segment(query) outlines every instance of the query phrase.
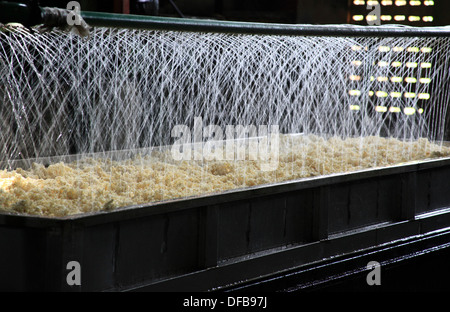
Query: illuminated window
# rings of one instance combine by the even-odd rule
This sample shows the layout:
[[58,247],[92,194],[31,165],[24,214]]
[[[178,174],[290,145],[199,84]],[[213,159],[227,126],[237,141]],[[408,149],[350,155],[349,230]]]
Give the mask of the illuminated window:
[[377,91],[376,94],[377,97],[387,97],[388,95],[388,93],[384,91]]
[[395,5],[398,6],[404,6],[408,3],[407,2],[406,0],[397,0],[396,2],[395,0]]
[[[429,101],[433,94],[429,93],[427,89],[432,82],[428,69],[433,69],[432,56],[433,48],[426,43],[422,44],[416,43],[406,46],[395,46],[382,43],[376,46],[355,43],[351,48],[354,51],[366,51],[378,52],[377,56],[370,61],[366,62],[356,52],[350,66],[354,66],[348,81],[352,86],[347,89],[350,95],[355,97],[355,101],[359,100],[358,95],[370,96],[374,104],[375,111],[382,113],[389,112],[409,115],[420,114],[424,112],[419,103],[426,103],[420,101]],[[349,14],[349,19],[356,24],[362,24],[371,21],[376,21],[388,24],[401,24],[419,26],[424,26],[434,23],[433,11],[434,1],[428,0],[386,0],[374,1],[352,0],[355,10]],[[382,16],[370,14],[360,6],[364,5],[381,5]],[[361,81],[370,84],[373,91],[368,91],[360,85]],[[363,109],[358,105],[351,105],[350,110],[358,110]]]
[[[415,25],[423,23],[430,23],[434,21],[432,8],[434,5],[434,1],[430,0],[383,0],[379,1],[375,0],[354,0],[350,2],[355,10],[350,12],[350,19],[356,23],[371,22],[380,21],[378,22],[388,23],[395,22]],[[368,11],[369,6],[383,6],[383,15],[377,15],[362,12],[362,6],[366,6]]]
[[386,112],[388,108],[384,106],[376,106],[375,110],[378,112]]
[[350,90],[349,93],[349,95],[354,96],[360,96],[361,93],[360,90]]
[[419,99],[427,100],[430,99],[430,94],[428,93],[421,93],[418,95]]
[[404,113],[407,115],[411,115],[415,114],[415,110],[416,112],[415,108],[411,107],[405,107],[404,109]]
[[407,50],[407,52],[411,52],[416,53],[420,51],[421,50],[417,47],[408,47]]
[[431,79],[429,78],[421,78],[420,77],[419,82],[423,84],[427,84],[431,83]]
[[373,14],[369,15],[367,15],[366,18],[367,21],[372,21],[370,22],[375,21],[377,20],[377,16]]

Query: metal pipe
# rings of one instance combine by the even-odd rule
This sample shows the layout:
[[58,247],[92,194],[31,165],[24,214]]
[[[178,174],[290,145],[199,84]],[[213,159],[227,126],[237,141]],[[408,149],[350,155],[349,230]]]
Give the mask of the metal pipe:
[[198,19],[188,19],[165,17],[130,15],[115,14],[96,12],[80,12],[83,18],[90,26],[105,27],[134,28],[141,29],[204,32],[247,34],[284,35],[319,36],[334,36],[363,37],[367,36],[386,37],[432,37],[436,36],[441,37],[450,36],[450,27],[420,27],[398,26],[368,26],[346,25],[317,25],[283,24],[244,22]]
[[[320,36],[363,37],[450,37],[450,27],[416,27],[392,25],[388,26],[328,25],[277,24],[273,23],[264,23],[229,21],[201,19],[179,18],[110,13],[81,11],[80,15],[88,25],[95,27],[105,27],[159,30],[224,33],[266,35]],[[54,14],[55,10],[49,10],[45,8],[36,9],[28,5],[0,0],[0,23],[17,22],[29,27],[42,23],[55,28],[55,23],[64,24],[65,20],[61,14]],[[59,11],[69,13],[66,9]],[[68,25],[58,25],[64,27]]]

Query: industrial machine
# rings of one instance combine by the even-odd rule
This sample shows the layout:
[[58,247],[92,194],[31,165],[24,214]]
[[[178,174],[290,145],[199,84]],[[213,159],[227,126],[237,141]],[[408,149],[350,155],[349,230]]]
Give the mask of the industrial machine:
[[[391,278],[398,267],[434,255],[433,263],[444,264],[450,243],[450,158],[448,154],[448,100],[450,28],[446,27],[395,26],[285,24],[74,11],[0,0],[0,23],[21,23],[0,28],[2,86],[0,92],[2,125],[2,174],[16,174],[15,178],[2,178],[2,199],[12,187],[37,172],[39,183],[48,178],[53,164],[74,163],[70,170],[91,170],[82,159],[106,158],[110,163],[143,155],[162,155],[173,147],[173,136],[169,135],[177,124],[194,125],[191,117],[202,116],[205,124],[215,124],[222,128],[242,122],[278,126],[288,141],[302,144],[303,136],[315,144],[332,138],[357,139],[355,149],[374,136],[410,143],[399,150],[388,150],[395,142],[378,143],[382,160],[404,153],[408,158],[422,145],[428,153],[424,159],[409,158],[390,165],[374,159],[374,166],[359,167],[359,158],[353,170],[327,171],[322,164],[315,174],[275,180],[212,192],[206,191],[185,196],[165,197],[174,189],[183,189],[193,171],[177,184],[164,190],[161,199],[112,207],[110,201],[90,211],[50,215],[29,212],[24,201],[15,202],[10,210],[0,205],[0,290],[12,291],[227,291],[240,290],[287,291],[333,289],[390,290],[400,287],[432,287],[421,279]],[[382,268],[382,284],[374,287],[365,279],[375,263]],[[172,159],[159,167],[161,180],[175,181]],[[108,180],[119,183],[129,172],[109,167]],[[81,267],[81,281],[69,282],[74,262]],[[297,156],[298,163],[331,158],[320,153],[308,160],[308,155]],[[437,276],[427,276],[435,288],[444,287]],[[190,150],[203,139],[181,142]],[[449,269],[435,265],[445,280]],[[99,195],[92,193],[89,198],[95,201]],[[288,166],[294,166],[295,161],[287,159]],[[340,147],[330,151],[338,156]]]

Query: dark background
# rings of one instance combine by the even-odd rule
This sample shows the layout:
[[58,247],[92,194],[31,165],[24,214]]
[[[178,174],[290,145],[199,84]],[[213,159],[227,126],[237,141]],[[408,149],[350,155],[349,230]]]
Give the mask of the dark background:
[[[370,12],[365,5],[355,6],[351,0],[230,0],[148,0],[159,2],[159,11],[157,15],[179,17],[181,12],[184,17],[209,18],[217,19],[282,23],[329,24],[350,23],[358,23],[351,20],[354,14],[366,14]],[[412,23],[407,20],[400,24],[423,26],[450,25],[450,0],[434,0],[435,5],[431,7],[422,6],[412,7],[408,5],[400,7],[394,5],[389,6],[381,6],[381,14],[430,15],[434,16],[434,21],[430,23],[417,22]],[[137,0],[79,0],[82,11],[92,11],[122,13],[146,14],[138,11],[136,4]],[[40,0],[40,5],[44,6],[65,7],[68,2],[67,0]],[[392,20],[389,24],[399,23]],[[367,23],[363,20],[362,24]]]

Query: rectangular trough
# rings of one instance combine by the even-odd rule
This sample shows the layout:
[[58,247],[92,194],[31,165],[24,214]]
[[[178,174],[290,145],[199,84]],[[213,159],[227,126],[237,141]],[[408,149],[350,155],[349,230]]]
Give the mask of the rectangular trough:
[[[206,291],[224,288],[331,258],[414,236],[421,235],[450,226],[450,183],[450,157],[442,159],[408,163],[390,167],[318,177],[229,191],[222,193],[121,208],[114,211],[76,215],[60,218],[52,218],[0,213],[0,289],[10,291],[118,291],[137,290]],[[66,278],[71,271],[67,264],[73,261],[80,263],[81,285],[69,285]]]

